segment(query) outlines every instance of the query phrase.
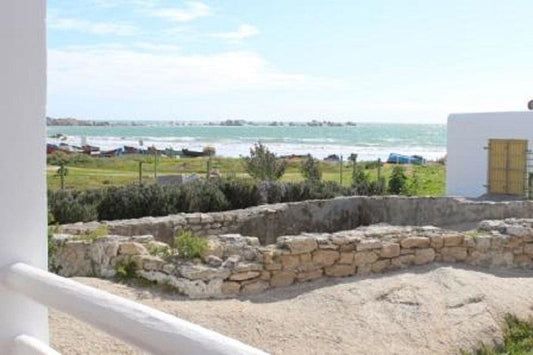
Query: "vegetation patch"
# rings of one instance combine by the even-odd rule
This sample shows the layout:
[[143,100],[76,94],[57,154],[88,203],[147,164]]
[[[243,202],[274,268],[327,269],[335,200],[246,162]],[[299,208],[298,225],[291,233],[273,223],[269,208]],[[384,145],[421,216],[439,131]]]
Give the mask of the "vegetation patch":
[[503,345],[496,347],[484,345],[472,352],[463,352],[463,354],[486,355],[506,354],[513,355],[518,355],[533,354],[533,323],[519,319],[513,315],[508,315],[505,317],[506,327]]
[[177,234],[174,239],[174,246],[178,251],[180,257],[186,259],[192,259],[200,257],[208,248],[208,241],[204,238],[196,236],[190,231],[182,231]]
[[121,280],[125,281],[128,280],[135,278],[136,274],[136,263],[134,260],[128,259],[129,260],[124,260],[117,262],[115,268],[117,277]]

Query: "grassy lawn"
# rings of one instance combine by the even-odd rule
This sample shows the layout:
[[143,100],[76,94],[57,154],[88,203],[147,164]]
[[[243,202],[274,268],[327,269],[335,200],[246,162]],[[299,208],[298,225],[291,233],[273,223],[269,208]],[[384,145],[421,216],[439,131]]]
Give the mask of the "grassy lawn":
[[[139,161],[143,162],[143,182],[149,183],[154,181],[154,158],[147,156],[131,156],[108,158],[93,158],[84,156],[77,159],[70,159],[68,165],[68,174],[65,178],[65,187],[79,189],[100,188],[113,185],[121,185],[139,182]],[[418,182],[416,191],[418,195],[441,196],[444,192],[445,171],[444,166],[436,164],[421,166],[406,166],[406,173],[409,178],[416,176]],[[195,174],[205,176],[207,169],[207,158],[174,158],[158,157],[157,175],[180,174]],[[223,176],[247,177],[242,160],[237,158],[227,158],[213,157],[211,166]],[[338,163],[320,162],[323,178],[327,181],[340,181],[340,167]],[[289,163],[284,176],[282,177],[282,181],[299,181],[303,180],[300,170],[301,160],[293,159]],[[60,177],[56,174],[57,166],[50,164],[47,168],[48,188],[53,189],[60,189]],[[345,162],[342,170],[343,180],[343,185],[349,186],[351,181],[352,166]],[[381,170],[381,175],[387,179],[392,170],[392,166],[385,164]],[[366,169],[372,179],[377,179],[377,167]]]

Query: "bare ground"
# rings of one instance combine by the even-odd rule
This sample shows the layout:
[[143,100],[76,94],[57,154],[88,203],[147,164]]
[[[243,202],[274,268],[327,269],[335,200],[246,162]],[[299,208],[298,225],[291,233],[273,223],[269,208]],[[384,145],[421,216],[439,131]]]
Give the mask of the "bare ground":
[[[533,270],[494,271],[438,265],[433,265],[377,276],[323,280],[270,291],[252,297],[236,299],[192,301],[160,289],[118,284],[111,281],[89,278],[76,278],[79,282],[140,302],[215,330],[275,354],[450,354],[478,347],[482,343],[501,342],[503,317],[508,312],[523,318],[533,318]],[[117,353],[130,354],[138,351],[66,315],[51,311],[51,346],[65,354],[106,354]]]

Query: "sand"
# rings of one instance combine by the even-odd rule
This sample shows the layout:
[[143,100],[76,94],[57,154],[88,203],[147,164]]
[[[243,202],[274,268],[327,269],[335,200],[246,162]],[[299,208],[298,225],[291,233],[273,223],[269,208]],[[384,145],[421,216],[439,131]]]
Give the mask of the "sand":
[[[502,342],[503,316],[511,312],[522,318],[533,318],[533,272],[524,270],[495,271],[434,264],[429,266],[376,276],[322,280],[269,291],[262,294],[245,298],[220,300],[190,300],[161,289],[119,284],[113,281],[90,278],[74,278],[80,282],[140,302],[220,332],[275,354],[449,354],[478,347],[480,343]],[[66,354],[132,354],[141,352],[70,317],[55,311],[50,311],[52,347]]]

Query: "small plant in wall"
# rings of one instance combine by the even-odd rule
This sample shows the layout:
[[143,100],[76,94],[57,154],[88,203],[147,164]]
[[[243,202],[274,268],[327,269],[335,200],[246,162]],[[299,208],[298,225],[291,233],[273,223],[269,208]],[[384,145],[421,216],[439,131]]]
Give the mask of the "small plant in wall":
[[131,260],[124,260],[117,262],[116,267],[115,265],[116,274],[119,279],[124,281],[132,279],[136,276],[136,266],[137,266],[135,261],[130,259]]
[[195,235],[190,231],[181,231],[174,237],[174,247],[178,250],[178,254],[181,258],[188,259],[192,259],[200,257],[208,248],[208,243],[206,239],[199,237]]

